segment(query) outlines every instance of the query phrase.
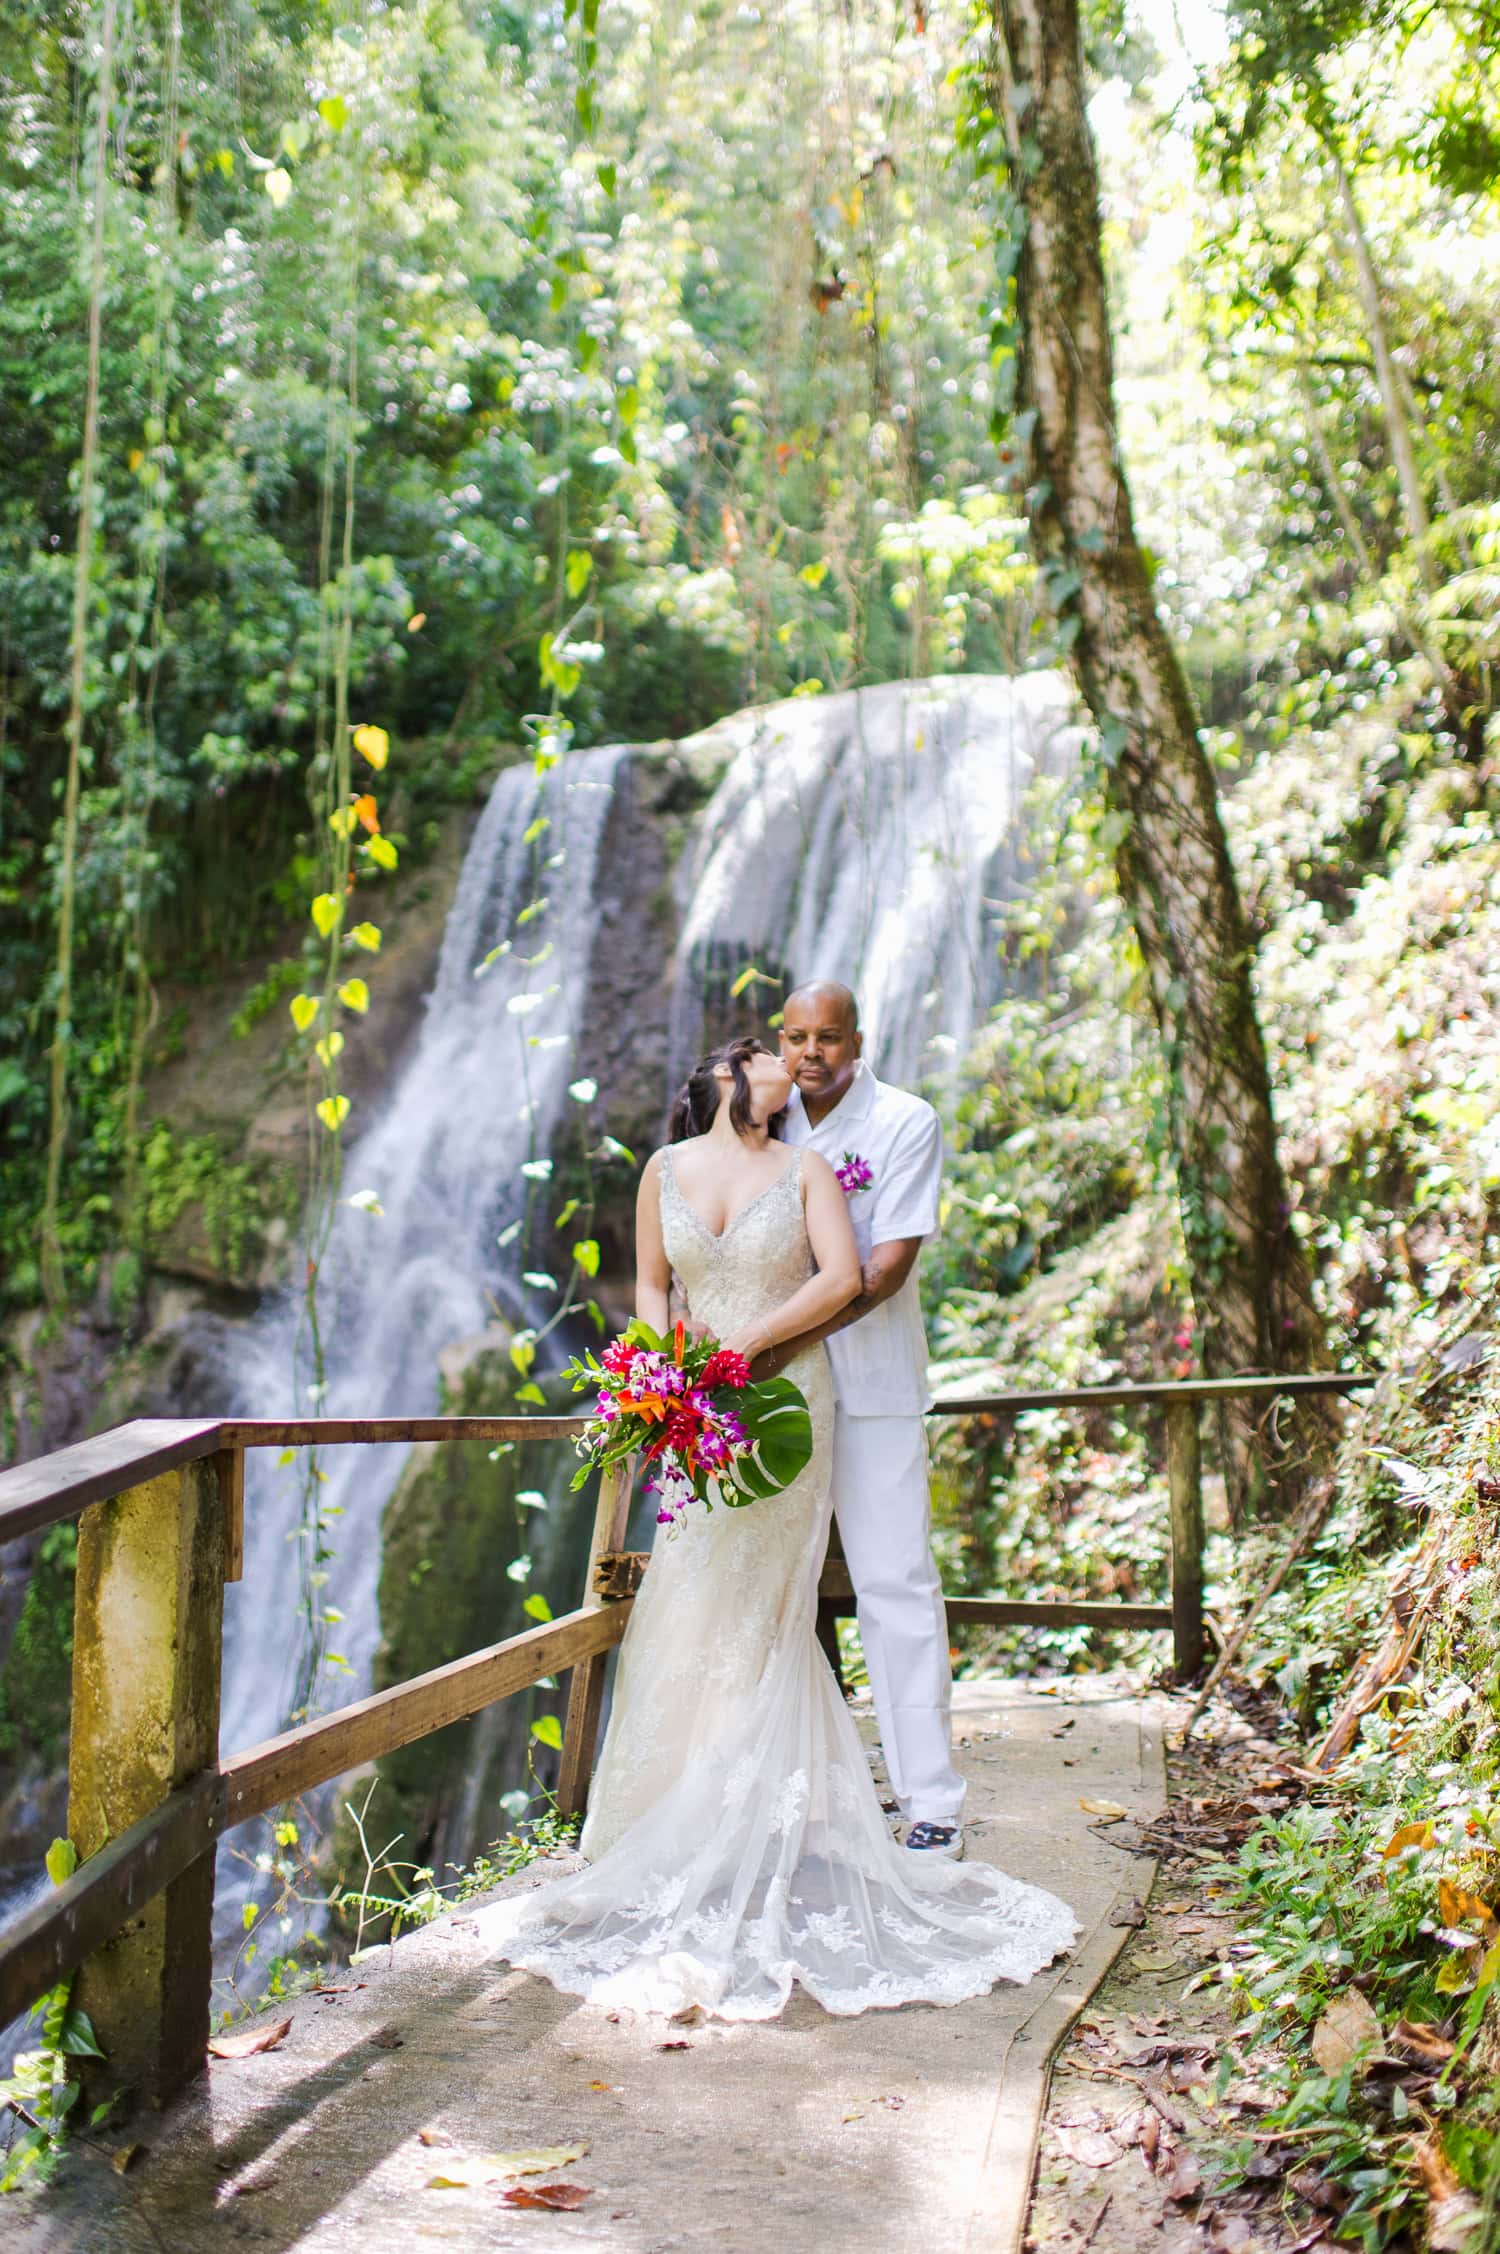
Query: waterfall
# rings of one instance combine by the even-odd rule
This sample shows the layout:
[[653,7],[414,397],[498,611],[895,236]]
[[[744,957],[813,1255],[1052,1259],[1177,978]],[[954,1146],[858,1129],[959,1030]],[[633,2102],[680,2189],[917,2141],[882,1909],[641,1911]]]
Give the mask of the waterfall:
[[753,999],[761,1023],[796,982],[820,975],[847,983],[859,994],[868,1057],[881,1076],[906,1085],[946,1067],[1002,987],[994,940],[995,911],[1029,884],[1023,797],[1033,776],[1066,773],[1076,762],[1079,735],[1073,692],[1056,673],[1015,678],[974,676],[878,686],[740,713],[698,741],[730,750],[729,764],[683,873],[683,914],[675,968],[672,1040],[675,1079],[725,1027],[736,982],[750,966],[779,983],[755,985]]
[[[346,1151],[341,1202],[319,1277],[327,1385],[321,1400],[310,1397],[302,1298],[288,1291],[239,1335],[226,1373],[230,1414],[421,1415],[436,1410],[439,1350],[482,1331],[496,1310],[525,1319],[518,1258],[497,1246],[497,1237],[525,1206],[520,1165],[548,1152],[569,1078],[593,939],[596,869],[621,752],[615,747],[568,755],[539,787],[528,762],[499,776],[467,853],[419,1038],[379,1115]],[[282,1727],[297,1677],[303,1632],[300,1616],[301,1468],[260,1449],[247,1456],[245,1578],[227,1591],[221,1744],[231,1752]],[[407,1456],[405,1446],[328,1449],[323,1502],[333,1553],[323,1597],[342,1617],[330,1638],[350,1672],[318,1687],[323,1706],[363,1694],[379,1637],[377,1598],[383,1514]],[[539,893],[549,903],[519,930],[515,919]],[[370,1191],[383,1210],[379,1216],[346,1201]],[[525,834],[539,811],[551,824],[539,840]],[[487,955],[510,942],[510,950],[482,970]]]

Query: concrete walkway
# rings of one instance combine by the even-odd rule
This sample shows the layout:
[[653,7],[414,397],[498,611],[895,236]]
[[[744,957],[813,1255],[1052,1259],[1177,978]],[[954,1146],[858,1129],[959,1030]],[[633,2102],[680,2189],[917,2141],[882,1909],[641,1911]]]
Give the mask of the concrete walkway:
[[[1079,1799],[1109,1800],[1144,1818],[1164,1805],[1159,1712],[1096,1681],[1069,1679],[1054,1692],[994,1681],[960,1683],[954,1704],[959,1763],[970,1780],[970,1852],[1064,1895],[1085,1928],[1074,1955],[1030,1984],[948,2009],[919,2007],[833,2020],[800,1994],[779,2021],[754,2026],[615,2020],[487,1959],[475,1918],[461,1913],[334,1978],[366,1981],[352,1992],[306,1996],[281,2010],[293,2031],[277,2051],[213,2066],[205,2083],[167,2116],[124,2131],[150,2148],[121,2176],[104,2155],[75,2154],[51,2193],[7,2202],[8,2243],[27,2254],[190,2254],[238,2244],[310,2254],[406,2254],[413,2248],[497,2249],[545,2244],[626,2254],[731,2248],[748,2254],[904,2254],[930,2246],[957,2254],[1017,2254],[1049,2058],[1127,1935],[1110,1916],[1149,1887],[1153,1866],[1123,1851],[1132,1826],[1100,1827]],[[526,2180],[575,2182],[591,2193],[575,2212],[525,2212],[501,2203],[514,2173],[446,2190],[431,2181],[494,2154],[578,2145],[587,2152]]]

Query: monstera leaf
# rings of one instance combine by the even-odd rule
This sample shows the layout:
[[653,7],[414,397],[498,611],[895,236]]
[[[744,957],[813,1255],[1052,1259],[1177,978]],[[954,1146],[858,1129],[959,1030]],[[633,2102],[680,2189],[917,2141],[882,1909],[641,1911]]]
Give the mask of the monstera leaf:
[[741,1392],[723,1396],[736,1410],[753,1452],[738,1459],[719,1483],[723,1501],[738,1506],[771,1497],[786,1488],[804,1470],[812,1455],[813,1441],[810,1412],[805,1397],[791,1379],[779,1377],[755,1382]]

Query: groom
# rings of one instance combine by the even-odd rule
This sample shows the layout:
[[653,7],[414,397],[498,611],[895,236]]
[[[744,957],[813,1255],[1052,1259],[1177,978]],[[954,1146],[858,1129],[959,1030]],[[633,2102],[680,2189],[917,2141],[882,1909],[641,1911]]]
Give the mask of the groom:
[[833,1457],[833,1501],[856,1598],[858,1621],[891,1785],[908,1825],[907,1848],[955,1859],[964,1852],[960,1822],[965,1786],[952,1765],[950,1743],[951,1673],[945,1608],[931,1550],[925,1425],[927,1348],[920,1310],[916,1266],[923,1240],[937,1228],[942,1157],[941,1125],[931,1106],[902,1089],[882,1084],[864,1062],[855,996],[843,985],[819,980],[796,989],[784,1005],[780,1053],[795,1082],[782,1132],[788,1145],[810,1145],[828,1159],[844,1181],[862,1267],[862,1293],[826,1325],[777,1348],[774,1368],[817,1339],[827,1339],[837,1403]]

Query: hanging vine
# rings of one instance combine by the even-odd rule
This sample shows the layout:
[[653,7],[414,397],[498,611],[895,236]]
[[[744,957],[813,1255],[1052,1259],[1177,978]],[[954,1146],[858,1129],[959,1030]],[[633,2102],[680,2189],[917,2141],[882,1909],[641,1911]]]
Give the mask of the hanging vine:
[[58,901],[55,970],[54,1031],[50,1056],[49,1123],[44,1195],[41,1217],[41,1280],[47,1301],[55,1310],[64,1299],[66,1279],[59,1215],[60,1193],[68,1125],[68,1068],[72,1041],[74,918],[79,806],[89,655],[89,611],[94,559],[102,317],[105,271],[105,231],[109,186],[108,131],[114,91],[116,0],[101,0],[93,161],[93,202],[89,260],[88,336],[71,631],[66,775],[57,885]]

